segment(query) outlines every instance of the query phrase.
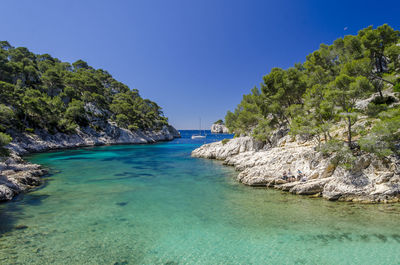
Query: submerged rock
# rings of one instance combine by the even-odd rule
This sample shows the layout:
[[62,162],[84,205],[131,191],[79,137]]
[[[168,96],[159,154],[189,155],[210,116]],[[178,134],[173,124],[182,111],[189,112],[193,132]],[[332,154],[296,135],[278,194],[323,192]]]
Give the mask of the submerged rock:
[[28,226],[24,225],[18,225],[14,228],[18,230],[23,230],[28,228]]
[[[258,142],[249,137],[237,137],[225,144],[219,142],[203,145],[192,152],[192,157],[198,157],[223,160],[226,165],[234,166],[240,172],[237,177],[238,181],[251,186],[266,186],[301,195],[314,195],[321,196],[329,200],[355,201],[362,202],[394,202],[400,199],[400,172],[397,168],[397,158],[384,162],[367,154],[358,157],[354,167],[351,171],[332,165],[329,158],[316,151],[314,143],[295,138],[282,132],[275,137],[273,146],[268,146]],[[282,179],[284,171],[289,175],[296,176],[299,169],[308,180],[302,181],[288,182]]]

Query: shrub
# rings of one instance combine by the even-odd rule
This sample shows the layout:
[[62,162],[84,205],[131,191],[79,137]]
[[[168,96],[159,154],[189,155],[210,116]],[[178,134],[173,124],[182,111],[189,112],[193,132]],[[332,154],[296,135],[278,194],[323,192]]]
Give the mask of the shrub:
[[129,120],[127,116],[124,114],[118,114],[117,116],[116,114],[115,120],[118,126],[125,128],[127,128],[129,124]]
[[395,84],[393,88],[394,91],[396,92],[400,92],[400,81],[399,83]]
[[128,126],[128,129],[132,131],[136,131],[140,128],[136,125],[132,124]]
[[361,150],[371,153],[373,153],[382,158],[390,155],[393,153],[391,149],[391,147],[388,142],[380,140],[378,136],[376,134],[372,133],[371,133],[362,138],[357,142],[360,146]]
[[370,102],[367,107],[367,109],[366,111],[368,116],[372,117],[376,117],[380,112],[388,110],[387,109],[387,105],[385,104],[376,104],[372,102]]
[[4,133],[0,132],[0,147],[2,147],[10,143],[12,140],[11,136],[8,135]]
[[8,135],[4,133],[0,132],[0,156],[8,156],[9,154],[9,150],[3,147],[8,144],[12,141],[12,138]]
[[224,139],[220,142],[222,142],[222,146],[223,145],[227,144],[230,140],[231,139]]
[[344,143],[342,141],[336,140],[331,140],[326,143],[322,145],[321,146],[319,151],[321,151],[322,152],[324,156],[330,156],[331,158],[331,163],[335,166],[341,166],[347,169],[351,169],[353,167],[353,163],[356,159],[349,147]]
[[73,133],[76,129],[79,126],[74,122],[64,118],[63,118],[61,119],[60,119],[57,125],[58,129],[62,132],[67,133]]
[[65,119],[66,119],[72,122],[76,122],[78,124],[82,126],[84,126],[88,125],[88,122],[85,116],[85,113],[84,104],[82,101],[78,100],[73,100],[69,105],[64,114]]
[[375,97],[371,102],[377,105],[380,104],[384,104],[389,105],[397,101],[396,100],[393,96],[385,96],[381,97],[377,96],[379,97]]

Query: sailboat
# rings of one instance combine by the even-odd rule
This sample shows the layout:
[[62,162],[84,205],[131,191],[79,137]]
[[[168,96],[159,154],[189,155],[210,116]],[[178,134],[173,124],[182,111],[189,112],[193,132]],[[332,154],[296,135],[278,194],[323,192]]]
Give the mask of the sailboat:
[[199,120],[199,130],[200,134],[195,134],[191,136],[191,139],[203,139],[207,137],[205,135],[201,135],[201,117]]

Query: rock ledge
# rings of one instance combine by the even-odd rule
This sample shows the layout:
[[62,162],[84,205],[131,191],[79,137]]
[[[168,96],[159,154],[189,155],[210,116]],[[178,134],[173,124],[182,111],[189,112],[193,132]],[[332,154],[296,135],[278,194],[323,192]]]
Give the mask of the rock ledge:
[[[237,177],[238,181],[247,185],[272,187],[295,194],[321,196],[329,200],[352,201],[370,203],[382,202],[387,203],[400,201],[400,171],[398,167],[399,162],[394,157],[384,162],[370,155],[363,155],[357,158],[354,171],[349,171],[331,164],[330,159],[317,152],[313,143],[301,141],[290,136],[286,135],[275,142],[274,147],[265,146],[249,137],[239,137],[230,140],[226,143],[218,142],[204,145],[194,150],[191,155],[195,157],[223,160],[226,165],[234,166],[240,172]],[[297,175],[298,169],[307,177],[307,181],[286,182],[282,177],[284,171]]]

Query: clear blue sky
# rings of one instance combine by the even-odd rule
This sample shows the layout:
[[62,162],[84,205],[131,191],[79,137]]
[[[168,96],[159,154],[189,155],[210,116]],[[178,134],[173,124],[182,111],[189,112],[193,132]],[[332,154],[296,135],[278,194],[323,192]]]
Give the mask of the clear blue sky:
[[227,110],[233,110],[240,101],[243,94],[261,82],[263,76],[273,67],[287,68],[298,62],[303,62],[306,55],[318,48],[321,42],[329,44],[337,38],[347,34],[356,34],[358,30],[369,25],[377,26],[386,23],[400,30],[400,1],[325,1],[317,0],[313,1],[201,0],[145,0],[141,1],[115,0],[104,1],[98,0],[14,0],[1,2],[0,40],[7,40],[14,46],[24,46],[36,53],[48,53],[64,61],[72,62],[81,58],[96,68],[103,68],[130,87],[139,89],[142,96],[157,102],[163,108],[171,123],[178,129],[198,128],[198,117],[203,119],[203,127],[209,127],[211,123],[225,116]]

